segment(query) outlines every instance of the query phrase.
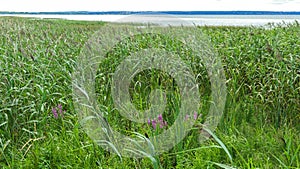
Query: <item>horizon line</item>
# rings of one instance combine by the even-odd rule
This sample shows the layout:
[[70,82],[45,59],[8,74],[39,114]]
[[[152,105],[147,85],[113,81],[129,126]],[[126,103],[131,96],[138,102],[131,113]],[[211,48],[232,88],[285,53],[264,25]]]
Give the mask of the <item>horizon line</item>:
[[25,12],[5,11],[0,11],[0,14],[43,14],[48,15],[52,14],[69,15],[123,15],[142,14],[146,15],[153,14],[160,14],[181,15],[300,15],[300,11],[257,11],[234,10],[230,11],[62,11],[42,12],[29,12],[23,11]]

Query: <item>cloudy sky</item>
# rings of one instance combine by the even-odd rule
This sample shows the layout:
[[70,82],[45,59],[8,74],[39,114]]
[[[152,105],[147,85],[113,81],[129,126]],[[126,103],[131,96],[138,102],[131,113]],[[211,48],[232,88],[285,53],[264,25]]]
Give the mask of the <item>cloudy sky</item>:
[[213,10],[218,11],[243,10],[258,11],[262,10],[271,11],[300,11],[300,0],[0,0],[0,11],[59,11],[191,11],[208,11]]

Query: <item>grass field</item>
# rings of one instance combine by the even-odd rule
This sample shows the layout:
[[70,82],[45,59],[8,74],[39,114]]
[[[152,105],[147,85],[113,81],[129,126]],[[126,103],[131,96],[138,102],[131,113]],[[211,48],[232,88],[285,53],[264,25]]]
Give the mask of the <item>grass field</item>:
[[[122,157],[107,151],[93,142],[87,135],[80,124],[74,105],[72,97],[72,74],[75,70],[77,58],[88,39],[100,28],[107,23],[99,22],[67,21],[61,20],[37,20],[21,18],[0,17],[0,157],[0,168],[198,168],[292,168],[300,168],[300,27],[299,23],[275,25],[270,24],[268,29],[261,27],[198,27],[194,28],[206,34],[220,57],[226,75],[227,97],[223,116],[217,129],[208,140],[200,145],[198,141],[199,131],[208,111],[207,104],[210,100],[210,85],[205,68],[194,59],[191,53],[178,42],[163,37],[139,36],[127,39],[124,43],[119,44],[106,55],[107,59],[98,67],[101,74],[97,75],[96,89],[99,103],[103,104],[104,109],[108,114],[106,118],[113,128],[130,136],[133,132],[137,132],[146,137],[162,132],[165,128],[158,128],[154,130],[151,125],[143,124],[136,124],[122,117],[114,107],[110,92],[111,74],[124,57],[135,51],[145,48],[150,44],[156,47],[164,45],[167,50],[176,50],[183,54],[201,84],[199,89],[203,106],[197,115],[202,115],[183,141],[167,152],[139,159]],[[129,90],[136,108],[143,110],[150,108],[147,99],[150,91],[158,87],[172,91],[168,96],[166,110],[161,117],[171,125],[178,115],[178,87],[172,78],[162,71],[142,71],[133,79]]]

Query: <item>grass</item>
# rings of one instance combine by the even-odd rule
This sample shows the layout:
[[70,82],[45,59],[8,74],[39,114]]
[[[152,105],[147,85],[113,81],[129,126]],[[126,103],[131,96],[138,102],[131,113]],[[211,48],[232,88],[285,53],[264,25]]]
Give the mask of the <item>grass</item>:
[[[0,17],[0,24],[0,138],[0,168],[231,168],[300,168],[300,162],[300,68],[300,23],[274,25],[270,24],[268,29],[261,27],[196,27],[209,37],[212,44],[221,58],[227,81],[227,98],[223,117],[217,129],[208,140],[201,144],[198,143],[199,125],[195,125],[183,141],[167,152],[160,155],[150,155],[142,159],[121,157],[105,150],[93,142],[84,131],[78,120],[78,115],[75,111],[72,96],[72,74],[76,67],[76,60],[85,43],[95,32],[106,23],[100,22],[90,22],[55,20],[35,20],[22,18]],[[203,115],[197,122],[204,122],[210,99],[210,86],[205,68],[197,63],[190,52],[177,42],[162,36],[153,37],[146,35],[147,41],[143,41],[143,36],[126,39],[126,43],[120,43],[114,49],[107,54],[106,59],[99,68],[99,72],[97,78],[97,86],[98,102],[104,105],[103,109],[108,113],[106,118],[114,129],[129,136],[149,137],[161,132],[162,129],[153,130],[148,124],[137,124],[123,117],[114,109],[112,99],[110,95],[111,73],[124,57],[135,51],[147,47],[150,43],[155,46],[165,45],[167,50],[175,50],[184,54],[186,62],[190,64],[201,85],[199,91],[202,96],[201,102],[204,106],[199,110]],[[177,116],[179,107],[178,86],[168,74],[157,71],[144,71],[135,76],[130,85],[130,91],[135,106],[142,111],[150,106],[147,100],[151,91],[159,87],[167,90],[167,105],[162,117],[171,125]],[[62,105],[63,116],[54,117],[51,110]]]

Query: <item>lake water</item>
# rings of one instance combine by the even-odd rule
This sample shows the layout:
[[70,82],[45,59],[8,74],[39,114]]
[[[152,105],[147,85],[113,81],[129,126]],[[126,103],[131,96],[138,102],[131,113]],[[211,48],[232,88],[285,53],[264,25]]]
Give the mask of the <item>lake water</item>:
[[72,20],[96,21],[119,22],[151,23],[158,24],[163,26],[170,25],[176,26],[181,25],[194,25],[205,26],[203,25],[212,26],[220,26],[224,25],[229,26],[262,26],[268,23],[280,23],[284,22],[286,23],[295,22],[296,19],[300,24],[300,15],[47,15],[49,14],[44,15],[28,14],[24,15],[20,14],[17,15],[13,14],[3,14],[2,16],[17,16],[21,17],[44,18],[56,18]]

